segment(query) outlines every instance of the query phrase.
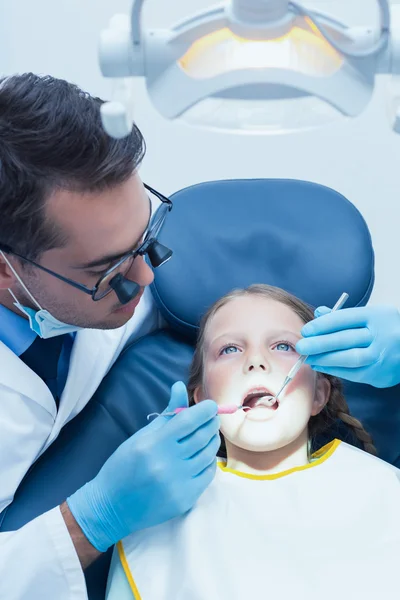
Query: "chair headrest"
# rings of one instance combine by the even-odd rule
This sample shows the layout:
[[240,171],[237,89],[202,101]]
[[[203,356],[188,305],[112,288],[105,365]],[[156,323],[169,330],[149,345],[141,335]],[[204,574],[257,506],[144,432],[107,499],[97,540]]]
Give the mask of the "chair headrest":
[[195,336],[200,318],[213,302],[234,288],[245,287],[254,283],[265,283],[283,288],[315,307],[319,305],[333,306],[343,291],[350,295],[345,307],[365,305],[370,297],[374,281],[374,254],[368,227],[356,207],[340,194],[322,185],[296,180],[259,179],[206,182],[181,190],[171,197],[174,205],[158,238],[175,252],[171,260],[155,272],[152,292],[163,315],[173,328],[191,337]]

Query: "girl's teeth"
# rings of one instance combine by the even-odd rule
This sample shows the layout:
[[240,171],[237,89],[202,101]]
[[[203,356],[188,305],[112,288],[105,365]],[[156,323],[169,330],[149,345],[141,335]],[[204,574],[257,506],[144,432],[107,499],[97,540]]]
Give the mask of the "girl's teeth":
[[258,400],[255,406],[262,405],[272,406],[274,405],[276,401],[274,397],[272,396],[264,396]]

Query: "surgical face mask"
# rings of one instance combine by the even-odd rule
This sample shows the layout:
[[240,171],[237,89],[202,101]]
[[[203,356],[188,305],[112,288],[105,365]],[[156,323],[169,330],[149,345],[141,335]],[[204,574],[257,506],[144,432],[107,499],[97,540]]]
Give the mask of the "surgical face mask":
[[19,302],[14,294],[10,289],[8,290],[14,299],[15,300],[14,305],[24,314],[28,317],[31,329],[42,338],[46,339],[65,334],[79,331],[84,328],[67,324],[57,319],[46,310],[42,308],[27,288],[15,270],[2,251],[1,254],[8,265],[23,288],[38,308],[37,310],[24,306]]

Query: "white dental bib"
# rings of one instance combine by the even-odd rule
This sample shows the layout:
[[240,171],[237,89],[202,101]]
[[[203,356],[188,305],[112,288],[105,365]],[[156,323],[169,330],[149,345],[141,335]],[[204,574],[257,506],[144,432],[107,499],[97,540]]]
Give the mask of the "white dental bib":
[[[314,455],[315,460],[309,465],[274,475],[258,477],[227,470],[222,463],[213,482],[189,514],[160,525],[131,535],[118,544],[119,557],[110,573],[108,600],[131,598],[138,600],[304,600],[398,600],[400,596],[400,471],[390,465],[342,442],[336,440]],[[129,583],[122,592],[116,570],[122,567]]]

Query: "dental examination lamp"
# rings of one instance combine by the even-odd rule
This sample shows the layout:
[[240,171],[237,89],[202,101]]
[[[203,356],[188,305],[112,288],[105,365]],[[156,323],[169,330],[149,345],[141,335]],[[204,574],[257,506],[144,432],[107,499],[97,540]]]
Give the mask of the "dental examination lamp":
[[[322,13],[307,10],[297,3],[286,0],[231,0],[185,20],[171,29],[143,30],[141,16],[144,0],[134,0],[130,19],[124,15],[116,15],[101,36],[99,56],[103,76],[116,79],[112,99],[101,108],[104,128],[112,137],[119,138],[129,134],[133,121],[132,77],[144,77],[149,95],[158,112],[168,119],[182,119],[188,123],[221,129],[246,132],[273,133],[290,131],[323,125],[339,117],[356,117],[365,109],[373,94],[376,74],[398,75],[400,59],[400,6],[394,6],[389,10],[388,0],[378,0],[380,11],[380,27],[376,31],[361,27],[350,28]],[[394,131],[400,132],[400,94],[392,98],[390,121]]]

